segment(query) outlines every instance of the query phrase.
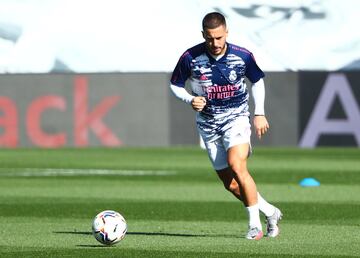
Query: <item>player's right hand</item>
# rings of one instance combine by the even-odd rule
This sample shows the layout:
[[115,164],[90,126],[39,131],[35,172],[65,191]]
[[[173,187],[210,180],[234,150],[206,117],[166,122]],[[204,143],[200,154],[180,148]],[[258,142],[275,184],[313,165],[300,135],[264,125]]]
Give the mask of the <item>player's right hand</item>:
[[199,96],[195,96],[197,97],[194,97],[191,103],[192,106],[194,110],[199,112],[202,111],[206,104],[206,100],[205,97]]

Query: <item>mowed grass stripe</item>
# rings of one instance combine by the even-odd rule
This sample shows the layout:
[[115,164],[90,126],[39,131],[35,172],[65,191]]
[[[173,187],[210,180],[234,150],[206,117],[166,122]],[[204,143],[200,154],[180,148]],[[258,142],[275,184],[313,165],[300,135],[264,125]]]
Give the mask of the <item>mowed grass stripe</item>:
[[[338,254],[326,252],[324,254],[320,252],[308,254],[304,251],[293,252],[291,251],[285,252],[278,248],[278,253],[269,253],[263,249],[256,251],[245,248],[241,250],[228,252],[224,251],[209,251],[210,247],[201,251],[177,250],[174,251],[163,248],[165,250],[150,250],[138,248],[112,247],[108,247],[92,245],[81,245],[75,249],[63,248],[38,248],[32,248],[24,250],[20,249],[16,250],[8,248],[3,249],[0,252],[2,258],[23,257],[79,257],[77,258],[84,257],[86,258],[91,257],[107,258],[112,257],[134,257],[155,258],[162,257],[175,258],[192,257],[201,258],[237,258],[241,257],[260,258],[289,258],[294,257],[298,258],[325,257],[330,257],[334,258],[341,257],[359,257],[355,254],[348,254],[348,252],[339,251]],[[226,246],[231,250],[233,250],[233,248]],[[0,248],[4,248],[1,245]]]
[[89,246],[80,247],[74,250],[65,249],[45,248],[42,249],[36,248],[24,251],[9,251],[3,250],[1,254],[1,258],[12,258],[18,256],[19,254],[23,257],[77,257],[79,258],[84,257],[86,258],[91,257],[104,258],[115,257],[158,258],[160,257],[165,258],[181,258],[185,257],[208,258],[237,258],[241,257],[256,258],[290,258],[294,257],[299,258],[310,258],[314,257],[319,258],[331,257],[336,258],[356,256],[357,255],[330,254],[325,255],[319,254],[294,254],[290,252],[282,254],[272,254],[256,252],[252,253],[247,250],[242,250],[230,252],[217,252],[204,250],[200,251],[189,251],[179,250],[175,251],[167,250],[149,250],[143,249],[123,248],[105,247],[97,247],[89,245]]
[[[149,220],[130,220],[128,233],[124,240],[117,246],[110,248],[103,247],[91,236],[90,229],[91,220],[67,219],[35,219],[31,221],[21,218],[18,223],[15,218],[11,218],[12,226],[6,224],[0,229],[8,233],[8,237],[0,239],[1,253],[17,253],[22,257],[39,257],[39,254],[50,254],[43,257],[56,257],[67,254],[73,257],[79,257],[71,254],[79,254],[81,258],[83,254],[97,254],[96,250],[100,250],[109,257],[133,257],[134,253],[142,254],[147,253],[151,256],[157,254],[174,254],[180,257],[194,257],[198,254],[210,255],[211,254],[223,257],[228,253],[231,257],[236,254],[241,257],[251,255],[269,255],[274,257],[278,254],[291,256],[304,255],[324,255],[332,257],[340,255],[347,257],[359,255],[360,248],[357,244],[360,239],[359,235],[353,235],[352,226],[340,225],[314,225],[283,223],[281,227],[281,235],[276,239],[264,239],[258,242],[244,240],[245,231],[244,222],[219,222],[215,223],[203,221],[190,222],[186,221],[176,221],[170,222]],[[18,227],[23,230],[23,234],[16,234]]]
[[[195,147],[196,148],[135,148],[113,149],[82,149],[81,151],[74,149],[46,150],[23,149],[17,150],[0,150],[0,173],[9,176],[14,171],[14,176],[25,169],[31,169],[40,172],[47,169],[92,171],[97,170],[114,171],[118,170],[129,171],[133,170],[144,171],[170,171],[179,174],[175,177],[159,178],[149,176],[145,178],[140,176],[134,181],[147,181],[186,182],[202,181],[207,182],[218,180],[209,162],[205,151]],[[255,148],[254,153],[249,160],[249,169],[257,183],[292,184],[296,184],[305,177],[313,177],[319,180],[322,185],[329,184],[356,185],[360,184],[360,150],[351,148],[343,149],[335,149],[329,148],[310,150],[273,148],[269,149],[263,148]],[[109,180],[113,180],[116,178],[108,174]]]
[[[157,176],[151,181],[143,177],[143,180],[138,180],[137,177],[113,178],[104,177],[72,178],[7,178],[0,181],[0,203],[8,203],[12,201],[11,198],[32,198],[34,202],[37,197],[56,198],[99,198],[99,195],[105,202],[107,199],[130,200],[181,201],[200,201],[209,202],[213,201],[234,202],[234,198],[229,192],[225,191],[220,181],[215,177],[210,181],[167,181],[168,176]],[[360,203],[360,187],[354,184],[348,185],[321,184],[321,187],[302,187],[297,184],[268,184],[258,183],[258,189],[270,202],[313,202],[315,199],[317,202],[350,203]]]
[[[68,168],[73,169],[79,168],[98,169],[108,169],[141,170],[145,168],[149,170],[156,170],[179,169],[183,171],[212,170],[205,151],[197,147],[187,148],[133,148],[111,149],[83,149],[80,151],[77,149],[56,149],[52,150],[30,149],[9,150],[5,149],[0,150],[1,168],[7,169],[24,168],[57,168],[64,169]],[[290,148],[255,148],[254,153],[249,160],[249,164],[250,168],[259,169],[266,173],[267,170],[273,171],[277,170],[281,172],[288,173],[294,171],[299,171],[316,170],[317,173],[327,173],[332,171],[341,173],[350,172],[359,172],[360,168],[359,149],[354,148],[338,149],[329,148],[309,150]]]
[[[360,171],[342,173],[338,171],[328,171],[328,173],[320,173],[315,170],[296,170],[288,171],[288,173],[280,172],[276,169],[268,169],[264,170],[258,169],[250,169],[250,171],[257,184],[285,184],[289,185],[298,184],[303,178],[310,177],[315,178],[323,185],[360,185]],[[97,175],[94,173],[89,176],[96,177],[107,177],[107,179],[101,179],[112,181],[127,180],[131,178],[131,181],[145,181],[152,182],[156,181],[173,182],[181,183],[182,182],[189,183],[197,181],[206,182],[218,182],[218,179],[215,173],[211,169],[207,170],[200,170],[188,172],[188,171],[182,169],[170,171],[160,170],[154,173],[150,172],[118,173],[115,172],[102,175]],[[77,179],[81,179],[86,176],[86,174],[80,175],[75,173],[73,174],[61,175],[60,173],[57,175],[51,175],[56,179],[62,179],[66,177],[70,177],[75,180]],[[13,176],[7,172],[5,177],[0,175],[0,179],[4,184],[4,179],[9,180],[13,178],[16,180],[22,180],[17,178],[24,177],[14,174]],[[32,176],[27,176],[26,179],[30,180],[37,177],[42,177],[41,175],[34,175]],[[45,175],[43,177],[50,177]]]
[[[128,201],[92,199],[86,200],[70,199],[42,198],[40,199],[12,199],[11,202],[1,204],[0,216],[5,217],[13,217],[26,215],[30,217],[77,218],[91,218],[101,210],[112,209],[116,210],[123,214],[126,218],[137,219],[149,219],[171,221],[181,220],[188,221],[194,221],[198,220],[207,221],[229,221],[246,220],[247,216],[245,210],[240,202],[204,202],[194,201],[190,202],[166,201],[159,202],[155,201]],[[346,203],[342,204],[310,202],[306,203],[301,202],[285,203],[280,202],[275,204],[281,208],[287,221],[294,221],[299,223],[316,224],[325,224],[330,222],[333,224],[351,224],[360,225],[360,221],[359,214],[352,211],[360,209],[360,204],[356,204]]]

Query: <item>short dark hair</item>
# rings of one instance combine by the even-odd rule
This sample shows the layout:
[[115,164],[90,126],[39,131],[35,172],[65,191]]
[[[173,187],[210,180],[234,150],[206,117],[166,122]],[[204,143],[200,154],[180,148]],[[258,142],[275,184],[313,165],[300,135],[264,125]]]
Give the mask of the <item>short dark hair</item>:
[[203,30],[208,29],[213,29],[218,27],[222,25],[226,27],[226,21],[224,15],[218,12],[213,12],[206,14],[204,18],[203,17],[202,26]]

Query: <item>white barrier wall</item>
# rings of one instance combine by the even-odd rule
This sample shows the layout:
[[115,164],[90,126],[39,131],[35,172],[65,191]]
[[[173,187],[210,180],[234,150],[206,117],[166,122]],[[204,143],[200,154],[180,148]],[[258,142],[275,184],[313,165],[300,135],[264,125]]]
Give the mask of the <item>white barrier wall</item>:
[[181,54],[188,48],[203,41],[201,33],[201,20],[207,12],[219,11],[226,16],[229,30],[228,41],[246,48],[253,52],[261,68],[266,71],[290,71],[321,70],[328,71],[360,69],[360,41],[358,13],[360,9],[360,0],[316,0],[299,1],[279,0],[185,0],[179,1],[157,0],[137,0],[131,1],[105,0],[53,0],[49,1],[29,0],[0,0],[0,73],[38,73],[61,72],[87,73],[112,72],[171,72]]

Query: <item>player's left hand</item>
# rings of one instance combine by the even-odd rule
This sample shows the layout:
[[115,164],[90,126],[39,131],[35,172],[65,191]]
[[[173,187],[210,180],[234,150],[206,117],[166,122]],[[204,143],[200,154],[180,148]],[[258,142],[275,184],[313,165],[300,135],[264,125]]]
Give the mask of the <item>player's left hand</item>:
[[255,132],[258,138],[261,139],[262,135],[263,135],[267,132],[269,128],[269,124],[264,114],[259,116],[254,116],[254,122]]

